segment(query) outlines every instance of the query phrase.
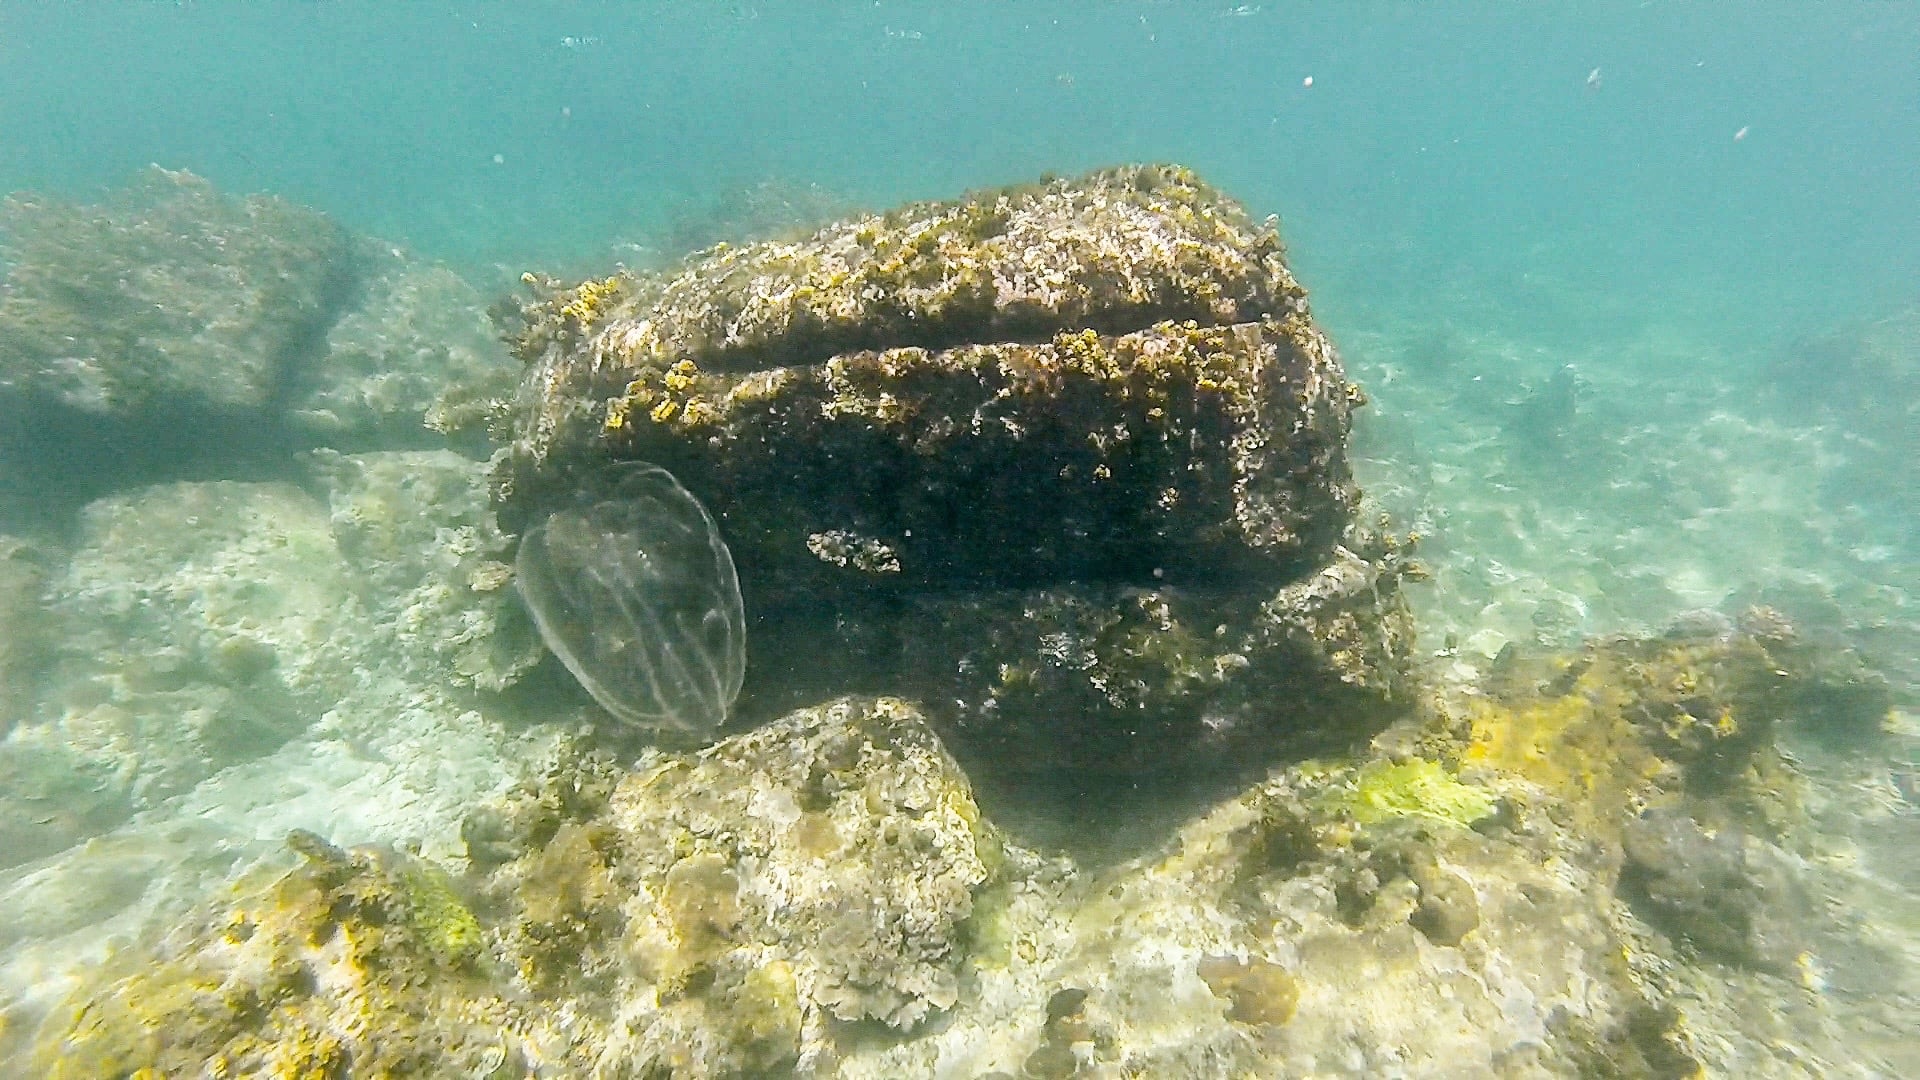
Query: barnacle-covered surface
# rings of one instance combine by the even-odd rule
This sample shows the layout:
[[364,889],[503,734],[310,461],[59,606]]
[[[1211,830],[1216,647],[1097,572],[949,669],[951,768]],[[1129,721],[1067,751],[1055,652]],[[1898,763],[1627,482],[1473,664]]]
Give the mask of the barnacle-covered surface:
[[[910,632],[884,646],[898,651],[903,686],[927,701],[990,796],[1013,825],[1047,827],[1018,807],[1034,804],[1042,820],[1055,793],[1067,790],[1097,820],[1109,804],[1126,803],[1130,821],[1076,837],[1077,825],[1051,837],[1073,843],[1103,842],[1170,827],[1201,803],[1251,781],[1273,760],[1351,749],[1413,702],[1414,689],[1403,667],[1413,639],[1412,620],[1396,592],[1404,556],[1383,539],[1364,556],[1342,549],[1320,572],[1268,594],[1224,595],[1164,586],[1011,590],[920,597],[902,606]],[[848,682],[863,676],[814,658],[810,662]]]
[[[612,815],[633,842],[630,872],[661,880],[667,918],[630,927],[630,947],[669,978],[689,978],[687,947],[722,954],[722,941],[772,942],[795,975],[802,1000],[820,1013],[811,1019],[872,1020],[903,1030],[957,1002],[965,920],[1000,859],[998,839],[983,822],[964,776],[913,708],[895,698],[868,703],[842,702],[807,711],[723,744],[725,750],[684,759],[643,760],[611,798]],[[686,892],[706,894],[700,902],[674,901],[675,874],[704,862],[707,869],[686,878]],[[724,957],[746,971],[762,964],[750,953]],[[704,914],[715,905],[732,910],[725,920]]]
[[1398,701],[1412,633],[1397,589],[1407,563],[1400,542],[1357,516],[1344,442],[1359,398],[1286,266],[1277,232],[1180,166],[1136,166],[852,218],[800,239],[717,248],[658,278],[622,273],[567,288],[536,277],[514,341],[529,370],[497,474],[503,522],[521,524],[608,459],[662,463],[714,511],[743,575],[753,659],[740,709],[750,720],[851,689],[924,699],[961,757],[989,774],[1060,770],[1149,779],[1259,765],[1289,747],[1364,737]]
[[903,1031],[957,1004],[973,901],[1001,864],[999,841],[982,821],[965,778],[912,708],[896,699],[840,702],[802,712],[694,755],[649,755],[611,786],[598,813],[566,817],[538,802],[508,806],[509,829],[531,853],[502,868],[493,887],[523,900],[508,939],[520,948],[519,975],[529,984],[582,992],[619,987],[592,1015],[620,1018],[620,1027],[607,1032],[604,1054],[628,1068],[679,1066],[700,1075],[829,1061],[839,1053],[841,1022],[872,1021]]

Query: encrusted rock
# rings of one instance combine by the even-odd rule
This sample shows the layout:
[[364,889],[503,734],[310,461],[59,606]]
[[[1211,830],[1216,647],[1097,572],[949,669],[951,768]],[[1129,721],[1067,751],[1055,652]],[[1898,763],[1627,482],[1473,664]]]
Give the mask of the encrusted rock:
[[269,196],[227,197],[201,177],[154,167],[92,206],[21,193],[0,205],[0,251],[7,275],[0,285],[0,416],[0,520],[53,518],[109,491],[158,481],[290,475],[296,452],[318,445],[361,450],[430,447],[503,411],[520,373],[489,327],[483,304],[469,284],[390,245],[354,238],[321,213]]
[[[714,959],[752,967],[769,943],[793,968],[802,1000],[842,1020],[876,1019],[902,1029],[956,1003],[961,924],[972,911],[974,892],[988,880],[996,842],[982,825],[966,779],[913,709],[895,699],[872,702],[843,701],[799,713],[690,758],[655,755],[613,794],[611,816],[631,843],[627,872],[667,883],[691,858],[711,861],[710,881],[731,873],[736,890],[725,952]],[[687,940],[684,928],[642,918],[629,929],[632,947],[670,972]]]
[[1620,890],[1649,922],[1709,957],[1790,975],[1806,942],[1796,926],[1811,917],[1811,902],[1796,880],[1796,870],[1787,854],[1735,828],[1705,831],[1685,813],[1656,809],[1631,822],[1623,831],[1624,862]]
[[345,232],[321,214],[271,197],[229,198],[196,175],[154,168],[99,205],[83,206],[24,194],[7,199],[0,222],[9,267],[0,299],[0,409],[19,419],[0,430],[0,458],[20,489],[7,495],[26,502],[85,500],[108,482],[120,484],[209,472],[209,463],[262,458],[285,452],[279,402],[333,320],[350,300],[356,275],[353,245]]
[[[1830,980],[1885,938],[1856,920],[1832,920],[1807,900],[1839,880],[1700,814],[1739,815],[1738,787],[1687,784],[1689,768],[1715,773],[1725,760],[1664,742],[1659,672],[1687,671],[1670,641],[1611,645],[1561,658],[1539,684],[1509,670],[1498,713],[1463,726],[1442,710],[1380,739],[1364,761],[1296,763],[1190,820],[1150,852],[1091,873],[1001,843],[925,722],[900,700],[839,700],[688,754],[649,750],[633,770],[573,739],[538,781],[468,817],[465,874],[387,849],[337,849],[309,834],[292,838],[304,864],[274,881],[249,880],[156,943],[130,949],[94,968],[36,1032],[35,1076],[94,1076],[222,1061],[232,1071],[456,1068],[465,1075],[892,1076],[1311,1075],[1680,1075],[1745,1067],[1787,1076],[1857,1061],[1859,1027],[1837,1023]],[[1523,740],[1574,691],[1627,728],[1682,757],[1647,771],[1649,748],[1565,788],[1539,759],[1479,756],[1490,723],[1512,723]],[[1679,799],[1689,809],[1636,815],[1629,802]],[[1576,724],[1559,728],[1576,756],[1596,737]],[[1728,656],[1695,642],[1698,679]],[[88,903],[108,903],[125,879],[109,876]],[[1708,677],[1703,708],[1718,697],[1729,682]],[[1905,1034],[1895,1010],[1878,1036]]]
[[339,849],[308,833],[290,838],[304,864],[273,881],[246,881],[155,944],[124,951],[51,1013],[36,1039],[37,1076],[130,1075],[145,1066],[166,1073],[214,1062],[235,1073],[447,1072],[469,1075],[775,1075],[827,1068],[864,1020],[905,1032],[958,1003],[975,896],[995,877],[1003,849],[979,816],[965,778],[910,706],[884,699],[833,702],[687,756],[652,752],[628,773],[595,754],[563,754],[542,782],[475,816],[466,833],[476,874],[464,880],[402,852]]
[[924,699],[955,750],[983,776],[1041,768],[1126,776],[1259,765],[1288,750],[1349,739],[1378,725],[1396,704],[1412,629],[1397,589],[1405,561],[1392,539],[1359,524],[1346,449],[1350,412],[1359,399],[1287,267],[1277,232],[1179,166],[1136,166],[849,219],[798,240],[718,247],[660,278],[621,274],[567,288],[538,278],[513,342],[530,368],[497,474],[503,524],[519,528],[607,460],[644,459],[665,466],[715,513],[739,568],[749,616],[749,683],[736,712],[749,720],[850,689]]
[[342,851],[307,833],[289,841],[306,861],[275,881],[245,881],[153,947],[126,951],[114,959],[47,1019],[32,1054],[33,1074],[57,1080],[123,1075],[303,1076],[456,1074],[485,1077],[525,1076],[543,1057],[543,1044],[561,1038],[554,1023],[487,988],[483,927],[445,871],[403,854],[369,849]]
[[1109,578],[1187,564],[1226,573],[1212,561],[1248,549],[1285,558],[1317,558],[1340,536],[1354,495],[1343,448],[1353,393],[1284,263],[1277,235],[1183,169],[1144,166],[829,225],[806,241],[721,249],[668,278],[591,281],[530,310],[519,351],[532,365],[503,482],[518,501],[566,480],[566,466],[607,456],[657,459],[685,481],[714,489],[722,511],[778,502],[755,513],[779,531],[735,541],[752,553],[764,542],[763,580],[809,570],[805,537],[839,529],[895,546],[907,581],[1029,583],[1084,569]]
[[1069,587],[922,597],[904,605],[912,631],[898,642],[903,684],[923,694],[936,715],[965,732],[956,739],[976,772],[1076,771],[1119,778],[1161,774],[1168,783],[1184,783],[1190,773],[1333,749],[1379,723],[1405,692],[1400,664],[1414,636],[1411,619],[1394,598],[1398,557],[1380,548],[1371,562],[1341,548],[1319,574],[1269,595],[1244,596],[1163,586]]
[[11,265],[0,309],[0,388],[124,424],[150,410],[192,407],[210,410],[264,408],[281,388],[289,355],[309,346],[305,338],[329,323],[350,282],[347,235],[319,213],[267,196],[231,200],[196,175],[153,168],[96,207],[22,195],[7,199],[3,218]]
[[1827,652],[1777,638],[1762,625],[1759,633],[1682,627],[1656,638],[1596,640],[1577,650],[1531,657],[1511,649],[1496,663],[1483,692],[1450,704],[1467,727],[1466,760],[1505,771],[1535,784],[1530,796],[1557,801],[1604,837],[1615,838],[1633,807],[1684,803],[1711,827],[1728,823],[1769,837],[1797,816],[1801,780],[1787,766],[1774,741],[1779,727],[1791,722],[1818,729],[1826,703],[1856,684],[1836,679]]

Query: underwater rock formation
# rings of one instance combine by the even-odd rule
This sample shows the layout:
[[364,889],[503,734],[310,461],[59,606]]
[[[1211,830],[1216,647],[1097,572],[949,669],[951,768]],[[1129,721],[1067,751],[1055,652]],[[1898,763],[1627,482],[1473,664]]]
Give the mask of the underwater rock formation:
[[[1184,825],[1157,849],[1097,876],[1072,904],[1071,926],[1042,982],[1080,988],[1070,1063],[1051,1026],[984,1057],[1012,1076],[1029,1059],[1059,1075],[1683,1076],[1737,1067],[1787,1077],[1855,1061],[1826,1004],[1807,1005],[1820,950],[1852,948],[1847,927],[1822,920],[1790,877],[1808,873],[1781,848],[1806,841],[1796,775],[1773,744],[1783,725],[1806,723],[1828,666],[1750,614],[1729,632],[1604,641],[1548,657],[1511,658],[1465,701],[1435,698],[1421,718],[1384,733],[1360,761],[1296,763]],[[1753,1010],[1778,1020],[1751,1035]],[[1695,821],[1716,821],[1719,839],[1709,838]]]
[[0,457],[18,477],[8,499],[84,501],[110,481],[119,485],[221,471],[206,465],[214,457],[259,458],[276,446],[278,410],[297,365],[309,357],[351,294],[355,278],[350,237],[322,214],[270,197],[228,198],[198,176],[152,168],[99,205],[81,206],[46,198],[12,196],[0,217],[8,264],[5,292],[0,294],[0,417]]
[[805,240],[718,247],[664,277],[621,274],[567,288],[537,277],[513,340],[529,370],[497,476],[503,524],[519,528],[605,462],[643,459],[663,465],[712,509],[740,567],[754,661],[741,707],[761,715],[851,689],[924,699],[956,750],[984,777],[1055,767],[1125,776],[1258,765],[1289,748],[1353,739],[1392,713],[1412,632],[1397,588],[1405,563],[1394,541],[1360,522],[1345,451],[1350,411],[1359,400],[1285,264],[1278,234],[1183,168],[1145,165],[909,207],[829,225]]
[[370,242],[359,245],[358,264],[364,282],[354,303],[328,330],[323,348],[299,367],[285,405],[288,423],[315,443],[346,449],[401,448],[439,441],[435,434],[481,424],[488,396],[510,391],[520,373],[502,347],[486,315],[486,303],[474,287],[445,267],[423,262],[398,250]]
[[[1860,947],[1857,925],[1831,921],[1762,872],[1749,834],[1742,855],[1696,823],[1754,819],[1754,786],[1791,788],[1762,711],[1795,695],[1755,694],[1748,674],[1797,683],[1812,669],[1779,662],[1751,637],[1611,641],[1506,669],[1476,696],[1485,713],[1446,701],[1387,732],[1358,760],[1297,762],[1192,819],[1143,855],[1097,871],[1018,848],[982,818],[969,783],[917,710],[898,699],[839,699],[687,754],[650,749],[631,770],[577,740],[562,744],[540,777],[466,817],[464,865],[294,836],[303,864],[283,876],[248,878],[166,934],[95,967],[37,1029],[34,1075],[91,1076],[218,1061],[234,1073],[427,1069],[470,1075],[909,1076],[1513,1075],[1683,1076],[1742,1067],[1779,1077],[1848,1063],[1853,1033],[1812,990],[1813,951]],[[1677,739],[1676,692],[1689,715],[1751,717],[1759,734],[1707,755]],[[1786,810],[1771,818],[1782,844],[1803,842],[1805,818]]]
[[384,652],[386,659],[427,681],[498,692],[517,680],[543,656],[536,632],[511,594],[510,539],[499,530],[487,498],[484,466],[450,451],[390,451],[351,455],[322,450],[312,454],[311,465],[328,486],[330,530],[352,571],[352,586],[370,621],[394,634],[396,649]]
[[1801,784],[1775,741],[1788,723],[1819,737],[1836,701],[1856,710],[1862,700],[1876,701],[1885,719],[1884,689],[1857,668],[1838,663],[1832,652],[1799,641],[1776,613],[1757,608],[1723,627],[1681,626],[1649,638],[1600,640],[1567,652],[1525,655],[1510,647],[1494,665],[1480,693],[1440,705],[1464,736],[1463,760],[1525,779],[1578,815],[1596,835],[1615,842],[1638,807],[1682,807],[1707,828],[1731,827],[1771,839],[1799,816]]
[[279,1076],[432,1075],[508,1076],[525,1074],[524,1042],[553,1033],[521,1020],[529,1035],[504,1028],[513,1007],[487,989],[479,966],[484,946],[481,926],[444,871],[401,853],[364,849],[343,852],[309,833],[296,833],[289,842],[306,862],[277,880],[236,882],[228,899],[184,923],[156,950],[121,956],[47,1023],[59,1037],[42,1040],[33,1053],[34,1074],[50,1078],[190,1074]]
[[905,1031],[957,1003],[974,899],[1005,862],[998,841],[980,819],[964,777],[911,707],[886,699],[823,705],[691,756],[653,752],[627,773],[592,755],[562,754],[544,779],[468,822],[469,859],[478,872],[464,881],[425,861],[394,851],[336,849],[308,833],[291,839],[305,864],[272,881],[246,881],[151,949],[133,950],[102,970],[46,1021],[37,1044],[38,1075],[79,1078],[220,1062],[233,1073],[382,1075],[412,1069],[458,1075],[776,1075],[798,1068],[830,1073],[840,1045],[859,1042],[853,1020]]
[[[639,455],[673,462],[740,552],[757,659],[748,729],[693,753],[653,747],[630,769],[538,691],[498,695],[542,655],[512,585],[513,536],[494,521],[479,464],[447,451],[307,455],[311,491],[284,484],[164,484],[98,501],[81,517],[75,551],[0,563],[0,620],[40,621],[50,666],[0,749],[0,855],[41,861],[0,871],[0,1072],[66,1077],[166,1074],[777,1077],[1909,1075],[1917,982],[1905,931],[1854,832],[1812,830],[1808,814],[1877,819],[1882,864],[1911,879],[1912,815],[1890,788],[1878,804],[1816,788],[1774,742],[1790,728],[1859,752],[1895,707],[1886,684],[1766,610],[1540,656],[1494,646],[1484,682],[1441,684],[1353,754],[1406,700],[1405,550],[1360,517],[1342,460],[1347,390],[1261,233],[1186,173],[1132,170],[935,206],[826,229],[812,240],[715,252],[670,277],[591,282],[536,306],[521,343],[536,362],[518,442],[495,471],[511,530]],[[1187,799],[1180,825],[1102,865],[1034,854],[987,821],[979,788],[1050,769],[1119,791],[1136,819],[1146,779],[1173,777]],[[342,438],[402,429],[431,379],[403,378],[387,414],[377,367],[440,362],[394,318],[333,340],[360,351],[310,417]],[[1265,773],[1220,799],[1181,774],[1210,765]],[[459,290],[396,269],[392,308]],[[840,242],[875,250],[819,280],[805,266]],[[450,428],[489,411],[484,395],[434,406]],[[291,853],[228,882],[292,827]],[[654,335],[687,352],[622,359]],[[865,684],[925,699],[842,697]],[[981,764],[971,784],[940,739]],[[831,702],[767,719],[791,699]]]
[[0,533],[0,738],[4,736],[31,706],[32,695],[47,638],[47,621],[40,597],[47,573],[48,554],[26,539]]
[[99,206],[77,206],[27,195],[10,197],[1,224],[7,240],[10,267],[0,317],[8,332],[0,344],[0,383],[12,394],[92,415],[102,424],[138,425],[146,411],[182,408],[215,412],[264,409],[281,389],[285,362],[330,322],[353,278],[345,270],[351,246],[347,234],[318,213],[271,197],[226,199],[199,176],[153,168]]
[[[26,578],[11,601],[0,660],[32,648],[41,677],[7,685],[22,692],[11,731],[0,745],[0,867],[50,854],[179,794],[227,767],[262,758],[319,723],[346,696],[402,678],[430,693],[502,689],[542,657],[537,635],[511,594],[506,539],[492,522],[482,465],[445,450],[362,454],[320,453],[312,464],[330,493],[326,504],[290,484],[222,482],[164,484],[95,501],[83,511],[73,552],[51,569],[15,562]],[[390,732],[394,717],[369,722]]]
[[488,327],[477,293],[454,275],[387,245],[351,236],[323,214],[270,196],[226,197],[197,175],[152,167],[96,205],[78,205],[43,196],[14,195],[0,209],[0,247],[7,273],[0,294],[0,521],[15,517],[46,521],[105,493],[148,483],[183,479],[289,477],[297,472],[293,455],[318,444],[353,450],[423,447],[482,419],[489,400],[510,388],[517,372]]
[[1793,868],[1783,855],[1734,827],[1709,833],[1683,813],[1664,809],[1652,811],[1629,823],[1623,833],[1625,861],[1620,881],[1622,892],[1650,923],[1713,958],[1790,974],[1805,944],[1795,927],[1809,919],[1812,906],[1795,881]]

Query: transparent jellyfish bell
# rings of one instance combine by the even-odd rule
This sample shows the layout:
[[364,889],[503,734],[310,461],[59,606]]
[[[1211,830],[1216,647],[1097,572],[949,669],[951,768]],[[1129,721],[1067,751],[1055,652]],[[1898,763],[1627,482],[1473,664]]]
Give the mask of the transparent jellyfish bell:
[[600,705],[620,720],[657,731],[697,737],[709,735],[723,724],[742,684],[746,665],[743,605],[733,560],[713,520],[701,503],[663,468],[641,461],[613,466],[523,535],[516,565],[516,585],[545,642]]

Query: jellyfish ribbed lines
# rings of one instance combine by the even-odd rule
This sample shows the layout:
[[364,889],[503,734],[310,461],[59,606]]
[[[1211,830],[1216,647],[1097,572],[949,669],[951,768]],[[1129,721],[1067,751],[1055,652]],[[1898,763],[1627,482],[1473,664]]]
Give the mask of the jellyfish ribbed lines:
[[516,564],[516,584],[547,645],[602,707],[620,720],[655,730],[701,736],[722,726],[742,684],[745,668],[744,612],[733,560],[711,517],[697,499],[662,467],[636,462],[616,466],[524,534]]

